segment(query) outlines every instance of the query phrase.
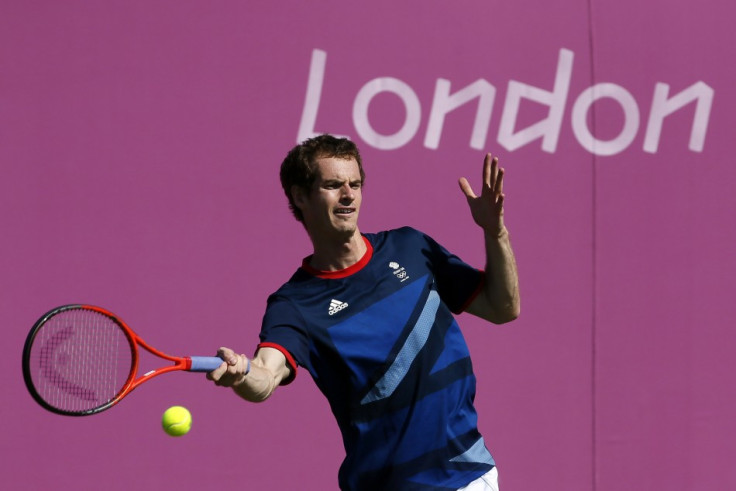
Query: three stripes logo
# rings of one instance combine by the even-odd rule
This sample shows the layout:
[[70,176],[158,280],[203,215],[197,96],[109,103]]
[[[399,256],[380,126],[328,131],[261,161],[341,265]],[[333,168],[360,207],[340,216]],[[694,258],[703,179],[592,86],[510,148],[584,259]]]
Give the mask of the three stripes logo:
[[346,302],[342,302],[338,300],[334,299],[332,299],[328,310],[328,314],[331,316],[348,307],[349,304]]

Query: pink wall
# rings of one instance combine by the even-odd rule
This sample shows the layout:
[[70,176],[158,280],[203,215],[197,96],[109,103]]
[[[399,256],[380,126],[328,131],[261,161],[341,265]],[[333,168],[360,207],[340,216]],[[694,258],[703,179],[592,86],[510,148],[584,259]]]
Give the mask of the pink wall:
[[[734,217],[736,168],[732,163],[736,73],[732,60],[734,7],[726,1],[600,1],[334,2],[134,1],[97,2],[8,1],[0,5],[0,307],[4,321],[3,398],[0,474],[7,489],[147,489],[335,489],[342,445],[327,406],[306,373],[264,405],[249,405],[195,375],[178,374],[155,380],[106,413],[90,418],[64,418],[43,412],[26,393],[20,370],[21,345],[36,317],[55,305],[76,302],[96,303],[117,312],[151,344],[174,354],[212,354],[221,344],[252,352],[267,295],[282,283],[310,250],[303,229],[290,217],[276,177],[279,162],[300,136],[327,131],[352,137],[361,145],[368,174],[362,230],[369,231],[409,224],[426,231],[471,262],[482,266],[482,241],[455,181],[464,174],[477,182],[485,149],[499,154],[507,170],[507,217],[519,263],[523,294],[523,316],[512,325],[492,328],[464,314],[459,320],[471,344],[478,380],[481,429],[500,466],[503,491],[719,490],[736,488],[733,332]],[[191,408],[195,427],[185,438],[171,439],[158,429],[161,412],[174,403]],[[476,97],[450,112],[455,93]]]

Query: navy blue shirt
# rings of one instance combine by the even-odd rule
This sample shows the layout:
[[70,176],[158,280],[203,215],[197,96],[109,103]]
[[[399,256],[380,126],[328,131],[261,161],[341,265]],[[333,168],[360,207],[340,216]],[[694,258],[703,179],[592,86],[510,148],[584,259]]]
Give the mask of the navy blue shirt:
[[295,376],[298,365],[306,368],[327,398],[342,433],[346,456],[338,474],[341,490],[440,490],[460,488],[489,471],[495,463],[477,429],[477,416],[473,405],[475,382],[467,345],[452,314],[461,312],[483,286],[483,272],[469,266],[426,235],[409,227],[363,236],[368,249],[361,261],[343,271],[319,272],[306,263],[280,289],[269,297],[261,333],[261,345],[278,348],[285,354]]

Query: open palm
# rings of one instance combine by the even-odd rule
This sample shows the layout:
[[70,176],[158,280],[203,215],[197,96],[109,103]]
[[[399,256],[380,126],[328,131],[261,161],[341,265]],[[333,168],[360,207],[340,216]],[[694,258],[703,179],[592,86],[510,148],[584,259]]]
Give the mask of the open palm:
[[503,205],[504,201],[503,186],[504,170],[498,166],[498,157],[493,157],[490,153],[485,156],[483,167],[482,186],[480,196],[476,195],[467,179],[463,177],[459,181],[460,188],[466,197],[474,220],[487,233],[498,235],[502,234],[505,229],[503,222]]

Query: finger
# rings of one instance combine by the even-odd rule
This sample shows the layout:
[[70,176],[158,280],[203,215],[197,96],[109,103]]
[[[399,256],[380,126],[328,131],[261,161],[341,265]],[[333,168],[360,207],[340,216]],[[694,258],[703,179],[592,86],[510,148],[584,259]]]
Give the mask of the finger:
[[[232,367],[228,367],[227,374],[227,383],[228,385],[232,385],[242,374],[244,370],[240,370],[235,366],[230,366]],[[224,376],[223,379],[225,378]]]
[[483,167],[483,171],[482,182],[484,187],[491,188],[492,180],[491,182],[492,176],[492,164],[493,160],[492,156],[489,152],[485,157]]
[[503,178],[505,174],[504,168],[500,168],[499,167],[494,190],[496,194],[501,195],[503,194]]
[[497,182],[499,170],[498,161],[498,157],[493,157],[491,161],[490,179],[490,186],[493,191],[497,190],[496,189]]
[[459,185],[461,189],[464,194],[468,199],[475,198],[477,197],[473,191],[468,181],[465,177],[461,177],[459,181]]
[[218,381],[219,382],[222,376],[227,370],[228,365],[224,361],[219,367],[212,371],[206,374],[206,378],[214,382],[219,385]]
[[227,366],[227,370],[228,374],[235,380],[246,372],[249,363],[247,358],[245,354],[236,355],[236,363]]

